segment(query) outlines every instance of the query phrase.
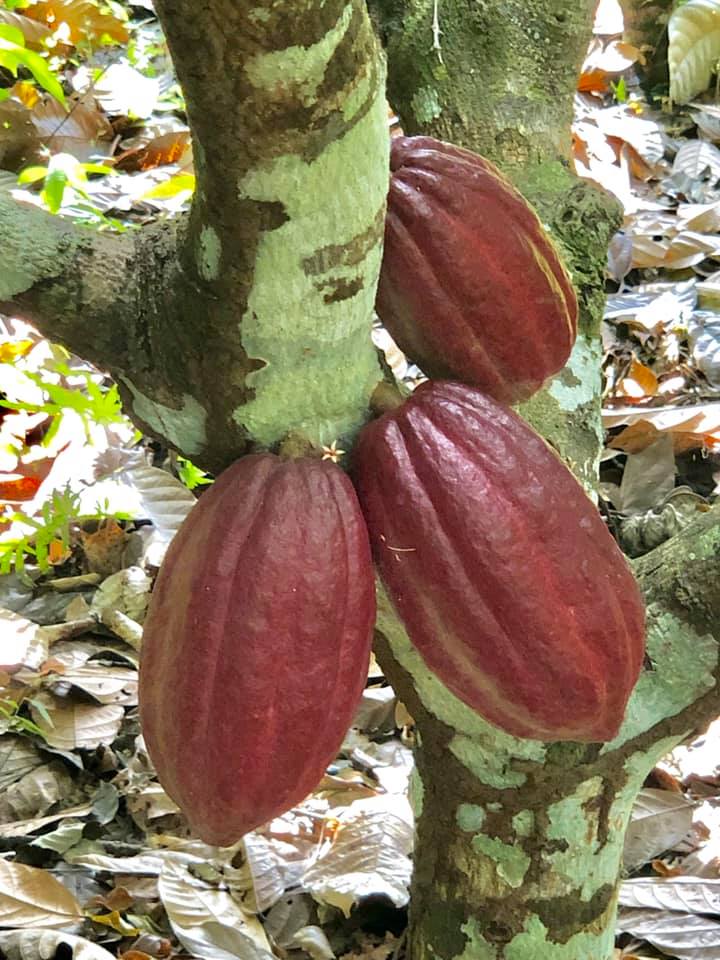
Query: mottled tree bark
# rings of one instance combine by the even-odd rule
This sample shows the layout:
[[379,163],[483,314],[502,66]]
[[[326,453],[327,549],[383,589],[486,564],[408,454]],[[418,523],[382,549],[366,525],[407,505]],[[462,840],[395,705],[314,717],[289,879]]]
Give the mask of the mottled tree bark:
[[407,134],[432,131],[439,138],[463,144],[499,163],[507,171],[542,165],[550,159],[569,158],[572,105],[567,92],[574,89],[587,44],[596,0],[536,0],[532,4],[517,0],[506,2],[461,2],[449,0],[370,0],[371,11],[388,56],[388,96]]
[[367,399],[381,375],[369,335],[382,240],[388,147],[383,65],[363,0],[261,2],[251,7],[224,0],[212,0],[201,11],[190,0],[161,0],[157,7],[184,90],[193,137],[197,185],[190,217],[134,235],[106,239],[0,198],[0,232],[13,241],[0,276],[0,300],[32,317],[44,331],[109,368],[118,380],[128,412],[149,433],[159,436],[201,465],[217,471],[249,448],[274,446],[289,429],[304,431],[312,441],[347,446],[367,414]]

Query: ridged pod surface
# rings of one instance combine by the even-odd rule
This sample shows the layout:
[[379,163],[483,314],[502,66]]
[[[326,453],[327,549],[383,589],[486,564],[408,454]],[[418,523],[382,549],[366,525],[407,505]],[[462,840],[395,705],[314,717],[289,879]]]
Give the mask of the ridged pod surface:
[[145,627],[140,672],[140,704],[143,735],[163,788],[181,808],[196,833],[207,842],[224,846],[302,800],[319,782],[347,732],[366,681],[375,611],[374,577],[367,532],[354,489],[343,471],[333,463],[307,458],[287,461],[269,453],[244,457],[223,472],[190,513],[170,546],[156,582]]
[[431,670],[458,697],[493,724],[516,736],[549,741],[606,741],[616,736],[644,658],[644,611],[637,584],[625,560],[595,508],[569,470],[534,431],[511,410],[466,385],[438,381],[424,383],[401,406],[363,428],[356,451],[356,483],[382,579],[409,636]]
[[577,302],[575,292],[554,246],[534,211],[496,167],[475,153],[428,137],[394,137],[391,146],[391,176],[386,219],[384,252],[376,302],[378,315],[401,349],[431,377],[459,380],[472,384],[503,403],[516,403],[529,397],[566,364],[577,333]]

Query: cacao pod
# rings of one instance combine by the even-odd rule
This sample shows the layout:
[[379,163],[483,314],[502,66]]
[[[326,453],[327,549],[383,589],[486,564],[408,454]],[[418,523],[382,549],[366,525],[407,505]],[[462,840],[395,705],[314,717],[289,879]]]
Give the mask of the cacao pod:
[[644,611],[637,584],[620,550],[576,479],[544,441],[512,410],[463,384],[434,381],[423,383],[404,404],[363,428],[356,450],[356,483],[380,574],[407,634],[430,668],[454,694],[490,722],[516,736],[544,740],[606,741],[616,736],[644,658]]
[[140,674],[140,710],[144,739],[164,789],[182,810],[196,833],[207,842],[224,846],[299,802],[316,786],[339,749],[365,685],[375,613],[374,575],[366,526],[351,482],[337,465],[308,458],[286,460],[271,454],[247,455],[224,471],[191,511],[168,550],[153,591],[144,633]]
[[533,210],[497,168],[476,153],[426,137],[394,137],[391,146],[391,175],[386,219],[384,252],[376,301],[377,314],[400,348],[431,377],[458,380],[474,385],[503,403],[515,403],[528,398],[567,362],[577,331],[577,302],[574,290],[554,246]]

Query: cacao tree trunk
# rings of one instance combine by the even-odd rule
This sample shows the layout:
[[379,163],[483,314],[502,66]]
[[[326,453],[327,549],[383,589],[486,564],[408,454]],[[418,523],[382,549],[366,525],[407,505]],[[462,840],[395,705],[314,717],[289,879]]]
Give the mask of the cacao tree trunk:
[[0,276],[0,298],[75,351],[111,371],[119,383],[127,411],[142,428],[215,472],[255,446],[270,447],[291,430],[303,432],[310,440],[347,449],[367,414],[367,400],[382,374],[369,335],[382,240],[389,151],[383,63],[363,0],[259,2],[252,7],[229,0],[211,0],[200,13],[192,0],[159,0],[157,8],[184,92],[192,134],[197,183],[191,215],[141,231],[107,238],[18,204],[0,191],[0,227],[7,255]]
[[638,65],[639,74],[646,89],[650,92],[667,92],[664,88],[668,85],[668,68],[667,57],[668,47],[667,26],[675,0],[623,0],[622,6],[625,17],[625,39],[638,48],[642,56],[642,63]]
[[[133,419],[201,465],[217,470],[250,449],[272,447],[292,429],[347,448],[367,413],[367,398],[381,373],[369,337],[381,242],[388,151],[382,60],[364,2],[354,0],[260,0],[251,6],[228,0],[156,0],[187,101],[199,181],[190,216],[131,235],[98,236],[22,206],[0,192],[0,231],[5,242],[0,298],[44,330],[115,373]],[[419,819],[409,941],[411,959],[609,960],[622,838],[634,795],[658,756],[718,710],[716,621],[720,610],[720,525],[713,511],[686,533],[637,565],[650,606],[648,662],[619,737],[613,745],[546,745],[505,736],[460,705],[424,667],[381,593],[377,643],[388,675],[419,721],[420,741],[414,797]],[[388,52],[391,99],[408,132],[431,132],[482,151],[503,166],[537,207],[567,254],[581,298],[583,332],[568,368],[523,412],[551,439],[589,488],[594,483],[600,445],[598,328],[606,247],[618,218],[611,200],[571,176],[566,152],[575,76],[589,33],[594,0],[477,0],[372,0],[372,17]]]

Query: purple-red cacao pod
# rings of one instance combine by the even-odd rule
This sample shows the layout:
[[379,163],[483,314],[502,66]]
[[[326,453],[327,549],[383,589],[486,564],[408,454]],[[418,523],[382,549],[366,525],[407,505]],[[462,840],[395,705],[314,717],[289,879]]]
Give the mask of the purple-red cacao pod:
[[411,640],[430,668],[453,693],[490,722],[516,736],[545,740],[606,741],[616,736],[644,658],[644,611],[637,584],[620,550],[576,479],[544,441],[511,409],[462,384],[430,380],[419,387],[406,402],[363,428],[356,450],[356,483],[382,580]]
[[431,377],[458,380],[472,384],[503,403],[515,403],[528,398],[566,364],[577,333],[577,299],[555,247],[532,208],[494,165],[475,153],[428,137],[394,137],[391,147],[391,175],[386,219],[384,252],[376,300],[377,315],[403,351]]
[[286,460],[268,453],[244,457],[223,472],[190,513],[170,546],[155,585],[144,630],[140,675],[140,706],[143,735],[161,783],[203,841],[224,846],[299,802],[317,785],[342,743],[365,685],[375,613],[374,575],[367,532],[354,489],[343,471],[332,463],[309,458]]

